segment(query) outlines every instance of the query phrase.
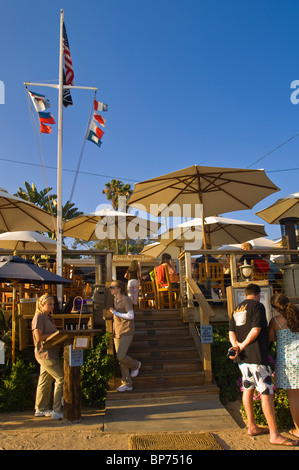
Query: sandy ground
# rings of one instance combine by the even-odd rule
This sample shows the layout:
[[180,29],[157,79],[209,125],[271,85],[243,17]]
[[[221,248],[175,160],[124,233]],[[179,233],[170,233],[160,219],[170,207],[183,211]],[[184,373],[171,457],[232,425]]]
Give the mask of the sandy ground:
[[[30,413],[18,413],[12,414],[6,413],[0,415],[0,450],[87,450],[124,451],[129,450],[129,439],[132,434],[118,433],[112,434],[103,432],[103,425],[101,420],[96,420],[90,415],[85,422],[69,425],[61,421],[52,421],[47,418],[32,418]],[[294,448],[269,445],[269,435],[254,437],[248,436],[245,424],[241,417],[240,411],[240,404],[236,402],[226,407],[239,426],[238,430],[226,430],[215,432],[211,431],[224,450],[299,450],[299,446]],[[281,433],[286,437],[290,437],[287,432]]]

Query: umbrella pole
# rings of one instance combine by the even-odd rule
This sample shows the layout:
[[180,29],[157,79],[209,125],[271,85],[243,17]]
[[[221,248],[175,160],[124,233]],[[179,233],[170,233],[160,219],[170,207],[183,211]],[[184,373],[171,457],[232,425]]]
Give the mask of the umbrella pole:
[[17,304],[16,300],[17,282],[15,281],[13,281],[13,293],[12,312],[12,362],[14,365],[15,361],[15,352],[16,346],[15,348],[16,338],[16,317],[15,313],[16,309],[16,304]]
[[[205,221],[204,213],[203,208],[203,203],[202,206],[201,212],[202,224],[202,228],[203,240],[204,250],[208,249],[207,248],[206,236],[205,227],[204,221]],[[206,254],[205,255],[205,265],[206,277],[208,280],[208,258]]]

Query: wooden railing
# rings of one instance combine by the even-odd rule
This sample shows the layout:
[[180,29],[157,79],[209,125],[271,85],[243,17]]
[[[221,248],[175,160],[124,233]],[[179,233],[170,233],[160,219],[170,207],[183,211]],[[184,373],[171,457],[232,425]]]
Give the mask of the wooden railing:
[[182,314],[185,322],[189,323],[189,327],[202,360],[204,375],[205,373],[205,381],[208,385],[213,382],[212,372],[211,349],[211,343],[202,343],[200,335],[200,329],[198,326],[210,325],[210,318],[215,316],[214,311],[206,299],[195,281],[192,277],[191,266],[191,256],[189,252],[185,252],[179,257],[180,269],[179,267],[182,302]]

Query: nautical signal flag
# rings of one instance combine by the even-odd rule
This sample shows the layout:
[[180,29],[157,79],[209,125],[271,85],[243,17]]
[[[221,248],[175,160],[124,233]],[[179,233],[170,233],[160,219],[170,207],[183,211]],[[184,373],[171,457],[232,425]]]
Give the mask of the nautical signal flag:
[[41,121],[40,124],[40,133],[43,133],[50,134],[52,130],[51,127],[51,126],[44,125]]
[[31,92],[32,91],[28,90],[29,94],[35,109],[38,112],[42,112],[51,107],[50,101],[46,99],[45,95],[43,95]]
[[95,100],[94,101],[94,110],[101,111],[108,111],[108,105]]
[[52,129],[50,128],[52,127],[44,124],[55,124],[55,121],[53,116],[51,113],[39,112],[38,111],[38,115],[40,122],[40,133],[45,133],[50,134]]
[[106,122],[107,120],[101,116],[101,115],[96,112],[94,112],[94,118],[102,127],[106,127]]
[[96,122],[93,119],[90,125],[87,137],[87,140],[89,140],[94,143],[99,147],[101,147],[102,141],[101,143],[101,139],[104,134],[104,132],[98,127]]

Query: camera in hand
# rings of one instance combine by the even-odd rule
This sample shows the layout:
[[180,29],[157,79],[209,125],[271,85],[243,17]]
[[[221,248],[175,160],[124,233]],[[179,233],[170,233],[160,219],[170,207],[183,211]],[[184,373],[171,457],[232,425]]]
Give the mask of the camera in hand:
[[229,357],[234,357],[236,355],[236,351],[233,349],[229,349],[227,355]]

